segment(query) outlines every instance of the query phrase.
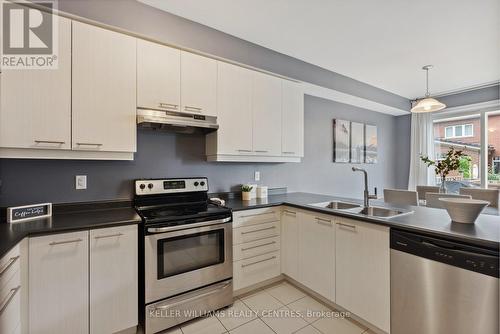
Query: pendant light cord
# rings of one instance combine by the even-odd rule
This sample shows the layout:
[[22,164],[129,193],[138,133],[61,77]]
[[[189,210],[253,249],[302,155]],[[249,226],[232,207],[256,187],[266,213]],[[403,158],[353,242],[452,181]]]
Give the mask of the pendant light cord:
[[430,96],[429,89],[429,68],[424,69],[426,70],[426,92],[425,96],[428,97]]

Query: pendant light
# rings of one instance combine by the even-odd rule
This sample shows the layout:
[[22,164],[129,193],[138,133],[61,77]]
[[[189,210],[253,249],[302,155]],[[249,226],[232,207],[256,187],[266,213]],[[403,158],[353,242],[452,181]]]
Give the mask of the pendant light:
[[425,65],[422,69],[426,71],[426,93],[424,98],[420,100],[416,101],[415,105],[411,108],[411,112],[419,113],[432,112],[441,110],[447,107],[445,104],[435,99],[430,97],[429,88],[429,70],[433,68],[433,65]]

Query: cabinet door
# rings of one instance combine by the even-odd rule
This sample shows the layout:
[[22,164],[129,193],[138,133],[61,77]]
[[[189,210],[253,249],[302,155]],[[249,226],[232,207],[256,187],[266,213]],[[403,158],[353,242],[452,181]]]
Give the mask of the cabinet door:
[[138,267],[137,228],[136,224],[127,226],[90,230],[90,334],[99,334],[114,333],[138,325],[137,315],[138,295]]
[[88,231],[29,238],[29,325],[31,334],[51,334],[56,333],[89,334],[89,308],[88,299],[89,295],[88,264]]
[[126,152],[136,152],[136,39],[129,36],[82,23],[73,21],[73,43],[72,110],[73,150],[80,150]]
[[182,51],[181,54],[181,111],[194,114],[198,114],[216,116],[217,72],[217,61],[212,59],[191,53]]
[[335,301],[335,237],[335,230],[333,220],[331,217],[305,213],[299,213],[300,226],[299,231],[299,272],[300,282],[317,293],[330,300]]
[[304,95],[301,85],[287,80],[282,80],[282,152],[283,156],[303,157],[304,153]]
[[54,22],[58,22],[58,68],[53,70],[4,70],[0,75],[0,147],[21,148],[71,149],[71,21],[59,16]]
[[180,50],[172,48],[162,45],[139,39],[137,42],[137,105],[144,108],[161,109],[172,111],[179,111],[181,86],[180,85],[181,75]]
[[299,231],[298,212],[290,208],[284,208],[282,215],[282,224],[281,222],[282,229],[281,254],[282,272],[295,280],[299,281]]
[[262,155],[281,156],[281,79],[272,76],[257,72],[253,72],[252,91],[252,106],[253,128],[253,149],[256,155]]
[[216,134],[218,143],[217,150],[217,154],[253,154],[252,143],[252,111],[251,107],[252,87],[252,71],[244,68],[222,62],[218,62],[218,86],[217,93],[218,119],[219,129]]
[[389,237],[389,228],[381,226],[371,225],[347,219],[338,219],[336,226],[336,303],[385,331],[389,333],[390,325],[390,260]]

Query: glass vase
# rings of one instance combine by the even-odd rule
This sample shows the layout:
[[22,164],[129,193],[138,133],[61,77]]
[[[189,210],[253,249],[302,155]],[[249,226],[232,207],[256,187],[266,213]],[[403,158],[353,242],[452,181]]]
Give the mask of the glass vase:
[[439,190],[439,193],[447,193],[446,184],[446,180],[445,176],[442,176],[441,178],[441,182]]

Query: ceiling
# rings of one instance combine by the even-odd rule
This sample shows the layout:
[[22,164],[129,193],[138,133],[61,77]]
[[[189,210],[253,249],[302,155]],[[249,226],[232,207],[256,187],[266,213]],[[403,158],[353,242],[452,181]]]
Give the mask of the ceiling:
[[423,65],[432,64],[436,67],[430,72],[430,93],[450,92],[500,80],[500,0],[294,0],[139,0],[145,3],[249,41],[400,95],[409,98],[421,97],[425,92],[425,72],[420,69]]

